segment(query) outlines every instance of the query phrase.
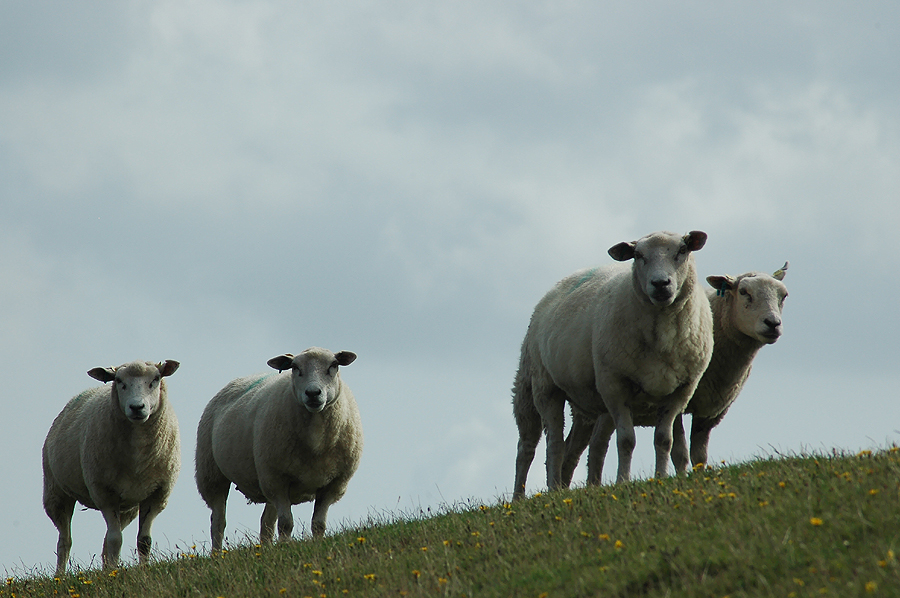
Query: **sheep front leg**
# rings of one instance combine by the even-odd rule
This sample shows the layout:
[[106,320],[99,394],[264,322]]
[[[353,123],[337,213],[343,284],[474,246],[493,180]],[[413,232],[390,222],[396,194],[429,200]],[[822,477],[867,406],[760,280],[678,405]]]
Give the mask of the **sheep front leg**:
[[333,481],[329,486],[321,488],[317,491],[311,523],[311,529],[313,537],[323,537],[326,529],[327,514],[331,505],[339,499],[343,492],[337,489],[346,486],[347,481],[342,479]]
[[165,501],[161,501],[160,496],[152,496],[143,502],[140,507],[139,526],[137,540],[137,545],[139,561],[142,565],[148,563],[152,544],[152,526],[155,519],[161,512],[165,506]]
[[[615,429],[618,455],[618,462],[617,483],[630,481],[630,472],[633,452],[636,442],[632,413],[628,405],[631,398],[631,394],[628,389],[629,381],[621,380],[613,374],[607,374],[606,376],[597,378],[597,389],[604,402]],[[596,363],[594,368],[599,370]]]
[[[654,437],[654,443],[656,451],[656,464],[655,477],[660,479],[668,476],[668,465],[670,458],[675,458],[677,467],[686,467],[687,461],[687,451],[683,441],[677,455],[673,457],[672,453],[673,443],[673,427],[676,417],[679,417],[690,399],[697,383],[689,386],[682,386],[674,393],[668,397],[666,403],[659,407]],[[683,427],[681,435],[683,438]]]
[[693,465],[708,465],[708,444],[711,431],[721,420],[724,416],[724,413],[715,418],[705,418],[694,415],[692,419],[690,446],[690,457]]
[[116,508],[104,508],[101,511],[107,526],[107,532],[104,538],[102,553],[102,564],[104,569],[114,568],[118,566],[121,550],[123,538],[120,517],[120,511]]
[[290,501],[285,498],[276,501],[276,506],[278,517],[278,538],[279,542],[290,541],[294,524]]

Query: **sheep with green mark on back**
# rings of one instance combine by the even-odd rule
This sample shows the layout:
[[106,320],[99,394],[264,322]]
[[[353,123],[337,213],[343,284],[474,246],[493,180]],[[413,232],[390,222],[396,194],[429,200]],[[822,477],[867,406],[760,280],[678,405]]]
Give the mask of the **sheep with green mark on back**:
[[[704,246],[708,235],[697,230],[683,235],[666,232],[653,233],[631,243],[619,243],[608,250],[613,259],[632,264],[615,264],[573,274],[559,282],[536,306],[524,340],[514,385],[513,410],[519,432],[514,490],[514,499],[524,497],[526,477],[543,429],[547,438],[547,485],[551,490],[563,486],[562,471],[565,449],[563,434],[565,403],[592,421],[608,412],[617,436],[619,463],[617,481],[630,480],[631,459],[635,441],[632,412],[652,409],[657,415],[655,436],[657,477],[665,476],[672,446],[672,423],[688,403],[710,359],[713,345],[711,309],[697,278],[693,254]],[[603,454],[597,460],[588,459],[589,477],[599,479]],[[594,428],[594,436],[607,432]]]

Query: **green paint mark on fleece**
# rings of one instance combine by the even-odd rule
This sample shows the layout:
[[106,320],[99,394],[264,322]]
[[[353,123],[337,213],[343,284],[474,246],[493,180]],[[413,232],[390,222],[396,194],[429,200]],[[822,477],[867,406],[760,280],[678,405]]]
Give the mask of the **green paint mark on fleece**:
[[242,396],[258,385],[262,383],[263,381],[277,374],[271,373],[269,374],[265,374],[261,376],[247,387],[242,394]]
[[596,267],[587,271],[574,285],[570,290],[569,293],[573,292],[580,286],[592,278],[593,278],[596,273],[597,269]]

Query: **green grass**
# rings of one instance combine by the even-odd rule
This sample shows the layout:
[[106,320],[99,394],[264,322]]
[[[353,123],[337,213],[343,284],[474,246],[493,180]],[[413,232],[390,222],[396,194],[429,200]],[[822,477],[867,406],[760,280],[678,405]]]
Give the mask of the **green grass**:
[[459,505],[433,517],[398,516],[355,529],[344,530],[320,540],[297,541],[263,548],[250,544],[213,556],[192,552],[175,554],[148,567],[135,566],[111,572],[87,570],[59,579],[42,576],[9,579],[0,590],[0,597],[62,595],[89,597],[173,596],[216,597],[465,596],[469,597],[648,596],[818,596],[900,596],[900,451],[895,447],[885,451],[768,459],[698,471],[676,478],[541,494],[517,503]]

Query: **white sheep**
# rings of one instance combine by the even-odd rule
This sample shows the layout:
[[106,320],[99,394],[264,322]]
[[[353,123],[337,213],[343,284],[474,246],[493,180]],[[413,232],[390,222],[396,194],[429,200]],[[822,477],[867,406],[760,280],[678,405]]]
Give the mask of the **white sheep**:
[[211,511],[211,538],[213,551],[221,550],[224,536],[226,500],[232,483],[253,503],[265,503],[260,525],[260,543],[272,543],[277,517],[279,541],[289,540],[293,528],[292,505],[315,500],[311,529],[314,536],[324,535],[328,508],[344,495],[348,482],[357,469],[363,445],[361,419],[353,394],[340,378],[339,367],[351,364],[357,356],[348,350],[336,353],[320,348],[310,348],[296,356],[286,354],[270,359],[267,364],[280,372],[239,378],[228,384],[208,403],[199,422],[196,453],[196,481],[199,492]]
[[92,378],[114,384],[89,389],[70,400],[51,425],[42,450],[44,484],[43,507],[59,532],[57,551],[57,574],[64,574],[71,549],[71,521],[76,501],[103,514],[107,527],[102,552],[102,563],[107,569],[118,565],[122,544],[122,530],[140,513],[137,544],[140,563],[147,563],[151,546],[151,528],[154,520],[165,507],[180,470],[180,440],[177,419],[168,399],[164,377],[172,375],[180,365],[177,361],[168,360],[158,364],[136,360],[117,367],[91,369],[88,373]]
[[[710,431],[721,422],[730,406],[737,398],[749,376],[755,356],[764,345],[775,343],[783,333],[782,310],[788,293],[783,281],[789,263],[785,262],[784,266],[771,275],[759,272],[749,272],[736,277],[727,275],[706,277],[707,282],[714,288],[706,290],[713,316],[714,349],[712,358],[685,410],[692,418],[690,461],[695,466],[707,463]],[[591,442],[590,459],[603,457],[593,454],[607,451],[609,437],[590,440],[593,423],[581,413],[573,412],[573,424],[566,442],[566,453],[563,469],[563,483],[568,486],[579,457],[587,443]],[[673,423],[673,464],[679,473],[687,469],[687,458],[676,460],[675,455],[687,456],[687,445],[680,413]],[[651,417],[635,424],[645,426],[654,425]],[[599,483],[598,477],[589,482]]]
[[631,413],[652,410],[657,417],[655,440],[657,477],[665,476],[672,446],[672,423],[686,405],[709,362],[713,347],[711,309],[697,278],[692,252],[703,248],[708,235],[695,230],[683,236],[665,232],[654,233],[631,243],[619,243],[608,250],[611,257],[622,262],[634,259],[632,265],[619,264],[580,271],[561,281],[537,304],[523,343],[520,362],[514,385],[513,408],[519,432],[514,498],[524,497],[525,480],[543,427],[547,437],[547,483],[550,490],[561,486],[564,445],[563,434],[565,401],[594,419],[608,411],[616,428],[619,458],[618,481],[628,481],[635,440]]

